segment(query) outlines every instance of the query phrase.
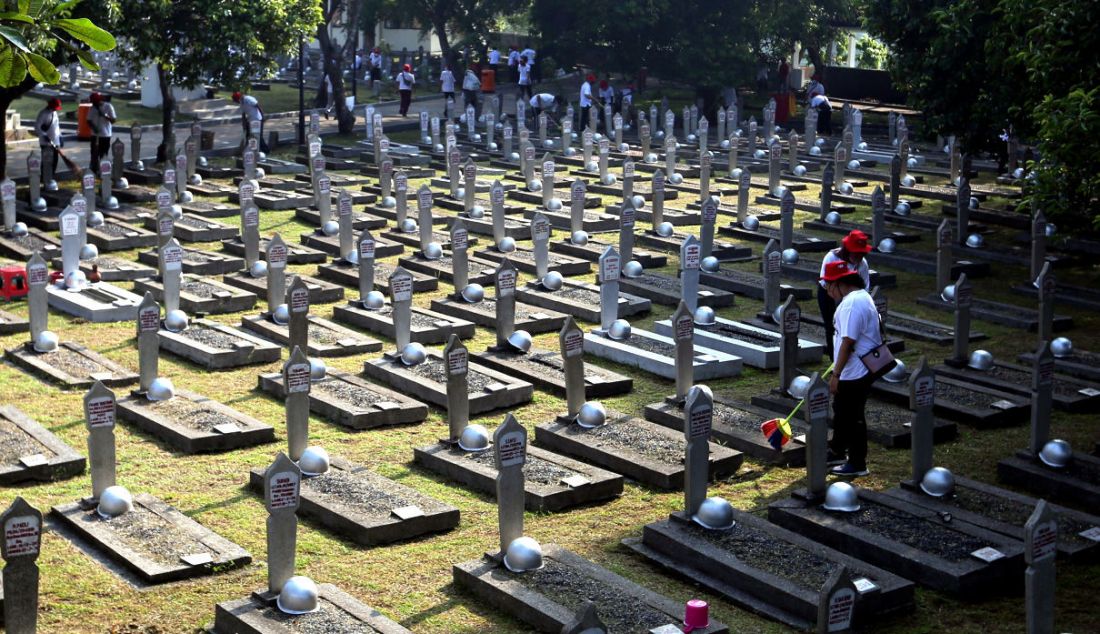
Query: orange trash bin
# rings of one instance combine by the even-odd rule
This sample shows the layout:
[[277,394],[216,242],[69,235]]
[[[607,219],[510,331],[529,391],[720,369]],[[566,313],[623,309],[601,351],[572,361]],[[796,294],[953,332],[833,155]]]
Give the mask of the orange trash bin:
[[77,110],[78,130],[78,139],[83,140],[89,140],[93,135],[91,127],[87,120],[91,109],[91,103],[80,103]]
[[487,93],[495,92],[495,72],[491,69],[483,69],[481,72],[481,91]]

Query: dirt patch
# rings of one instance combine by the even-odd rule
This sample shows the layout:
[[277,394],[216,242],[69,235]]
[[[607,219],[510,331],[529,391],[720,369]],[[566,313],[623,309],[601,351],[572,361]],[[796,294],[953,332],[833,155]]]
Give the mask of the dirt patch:
[[52,458],[55,454],[36,440],[22,429],[6,418],[0,417],[0,464],[10,465],[17,464],[20,458],[41,453],[48,459]]
[[292,615],[286,614],[273,607],[267,608],[261,613],[264,619],[277,623],[295,634],[377,634],[376,630],[338,607],[322,598],[319,602],[319,608],[317,612],[301,615]]
[[[180,565],[179,556],[205,553],[217,558],[218,553],[162,517],[150,511],[140,504],[135,504],[132,511],[108,520],[98,519],[109,525],[114,536],[129,548],[164,566],[175,567]],[[95,510],[88,512],[95,516]]]
[[837,512],[829,514],[855,526],[875,534],[950,561],[960,561],[969,559],[970,553],[990,545],[983,541],[965,534],[917,517],[908,513],[863,499],[861,510],[851,513]]
[[644,632],[670,622],[669,616],[651,608],[634,595],[625,593],[615,586],[593,578],[578,570],[547,557],[542,569],[512,576],[518,582],[541,593],[551,600],[562,605],[571,612],[575,612],[588,600],[599,606],[599,617],[611,632]]

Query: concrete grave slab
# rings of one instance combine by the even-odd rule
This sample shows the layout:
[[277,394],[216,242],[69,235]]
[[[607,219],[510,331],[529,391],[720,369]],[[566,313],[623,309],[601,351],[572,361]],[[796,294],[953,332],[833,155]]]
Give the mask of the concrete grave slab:
[[100,251],[107,252],[155,246],[157,242],[157,236],[154,232],[113,220],[108,219],[99,227],[86,227],[87,241],[96,246]]
[[1020,487],[1043,497],[1060,501],[1065,504],[1088,510],[1100,509],[1100,458],[1083,452],[1074,452],[1068,465],[1062,469],[1054,469],[1044,464],[1028,451],[1020,450],[1014,455],[999,461],[997,467],[998,479],[1007,484]]
[[[1030,399],[968,382],[937,375],[934,413],[941,417],[982,427],[1006,426],[1025,423],[1030,413]],[[880,379],[873,384],[872,393],[881,399],[907,407],[909,402],[909,390],[907,385],[888,383]]]
[[[257,294],[234,287],[212,278],[193,275],[183,275],[179,291],[179,307],[189,314],[218,314],[238,312],[249,310],[256,304]],[[153,277],[134,281],[134,291],[141,294],[150,292],[158,302],[163,302],[164,298],[163,284],[157,279]]]
[[[311,412],[338,424],[358,430],[369,429],[382,426],[419,423],[427,417],[427,406],[403,394],[369,382],[349,373],[329,369],[324,379],[312,382],[309,398]],[[258,381],[260,389],[279,398],[286,398],[282,373],[260,374]]]
[[[934,368],[937,376],[949,377],[964,382],[982,386],[1017,396],[1023,399],[1030,399],[1033,368],[1015,364],[995,361],[993,367],[985,371],[975,370],[969,367],[953,367],[949,365],[938,365]],[[1100,406],[1100,385],[1056,373],[1053,377],[1052,404],[1059,409],[1072,412],[1095,412]]]
[[[784,263],[781,266],[781,272],[783,276],[815,283],[820,279],[820,261],[812,257],[801,258],[799,263],[793,265]],[[893,273],[879,271],[872,269],[869,272],[871,287],[878,286],[885,288],[892,288],[897,286],[897,276]],[[878,252],[869,256],[877,261]]]
[[[630,277],[622,276],[619,280],[620,291],[648,299],[660,305],[669,306],[675,306],[679,304],[682,294],[680,280],[675,276],[651,272],[644,272],[639,277]],[[734,294],[730,292],[709,286],[701,285],[698,294],[698,304],[718,308],[734,305]]]
[[[306,354],[313,356],[345,356],[379,351],[384,347],[381,342],[328,320],[310,314],[308,318],[308,340]],[[260,315],[242,319],[242,325],[245,329],[285,346],[289,344],[289,326],[273,322],[269,317]]]
[[4,335],[13,334],[29,330],[29,321],[26,317],[21,317],[6,311],[0,310],[0,335]]
[[[575,244],[568,239],[558,240],[549,242],[550,250],[556,252],[592,262],[598,262],[599,258],[610,244],[590,237],[586,244],[582,245]],[[645,268],[661,268],[668,265],[668,256],[636,248],[632,252],[633,259],[638,261]]]
[[206,218],[231,218],[239,215],[240,211],[239,202],[239,197],[238,201],[233,204],[226,202],[207,200],[194,200],[189,203],[180,203],[180,207],[184,214]]
[[[385,382],[403,393],[412,394],[435,406],[446,409],[447,405],[447,396],[445,363],[440,353],[429,349],[425,361],[415,366],[406,366],[397,354],[387,353],[380,358],[364,362],[364,374],[371,378]],[[533,395],[533,386],[529,383],[502,373],[471,361],[469,368],[469,414],[482,413],[529,402]]]
[[935,512],[862,487],[859,491],[860,509],[851,513],[827,511],[815,503],[792,498],[769,504],[769,520],[785,528],[925,586],[952,595],[973,599],[1018,591],[1022,580],[1023,562],[1023,544],[1016,540],[958,519],[946,523]]
[[[328,472],[317,476],[303,477],[301,483],[301,499],[298,515],[316,522],[337,534],[363,546],[372,546],[408,540],[426,534],[451,530],[459,524],[459,510],[339,457],[333,457]],[[263,493],[265,468],[256,468],[249,472],[249,487],[255,492]]]
[[[584,339],[584,352],[642,370],[673,381],[676,375],[674,342],[670,338],[635,328],[628,340],[619,341],[595,332],[586,333]],[[738,357],[699,346],[694,346],[694,378],[699,381],[740,375],[743,361]]]
[[[345,290],[342,286],[306,275],[297,275],[304,282],[309,293],[309,301],[310,305],[335,302],[343,299],[345,295]],[[265,279],[253,277],[246,272],[227,275],[222,280],[225,285],[251,294],[255,297],[267,297],[267,283]],[[225,312],[239,312],[235,310]],[[238,310],[247,310],[246,307]]]
[[[764,300],[764,278],[761,274],[735,269],[725,268],[714,272],[700,271],[700,284],[759,300]],[[803,286],[793,286],[781,282],[780,287],[780,300],[785,301],[787,297],[792,295],[800,302],[812,299],[814,295],[813,289]]]
[[[300,237],[301,244],[326,253],[331,256],[339,258],[346,254],[340,253],[340,239],[338,235],[328,236],[318,231],[303,233]],[[380,259],[402,254],[405,248],[403,244],[375,236],[376,245],[375,250],[376,258]]]
[[0,485],[10,485],[27,481],[50,481],[68,478],[84,473],[86,463],[84,458],[47,429],[29,417],[13,405],[1,405],[0,410],[0,436],[3,440],[4,451],[0,455]]
[[[660,236],[647,230],[637,235],[637,243],[662,252],[678,254],[681,246],[687,234],[676,233],[668,237]],[[751,248],[716,239],[713,244],[711,254],[723,262],[736,262],[750,260],[754,258]]]
[[208,369],[222,369],[239,367],[247,365],[270,363],[280,359],[282,350],[281,346],[233,327],[209,320],[200,319],[192,321],[187,329],[177,333],[162,329],[158,333],[160,348]]
[[[493,237],[492,213],[487,210],[483,217],[477,219],[465,217],[461,219],[469,233]],[[530,229],[529,222],[505,217],[504,226],[504,235],[518,241],[530,239]],[[455,221],[459,219],[459,216],[444,216],[448,233]],[[538,199],[541,203],[541,194]]]
[[[487,294],[481,302],[472,303],[450,297],[432,300],[430,308],[434,311],[455,316],[495,330],[497,321],[495,299]],[[552,310],[537,307],[516,301],[515,329],[525,330],[531,334],[559,331],[563,325],[566,315]]]
[[[1086,380],[1100,383],[1100,354],[1080,349],[1074,349],[1069,356],[1055,358],[1055,367],[1056,371]],[[1035,362],[1034,352],[1029,352],[1018,355],[1017,360],[1028,366],[1033,366]]]
[[[615,498],[622,494],[623,476],[539,448],[527,446],[527,462],[524,468],[524,507],[531,512],[551,512],[562,511],[572,507]],[[487,495],[495,497],[497,469],[494,464],[492,451],[468,452],[449,442],[441,442],[433,445],[414,449],[414,460],[425,468]]]
[[[766,243],[771,240],[779,241],[781,236],[778,228],[762,225],[754,232],[734,223],[717,228],[720,234],[730,236],[739,240],[760,243]],[[837,247],[837,241],[798,234],[792,234],[792,247],[796,249],[801,253],[814,253],[828,251]]]
[[[504,253],[498,250],[493,246],[477,250],[472,254],[478,258],[498,264],[507,259],[520,271],[532,275],[536,275],[536,267],[534,250],[523,247],[518,247],[510,253]],[[590,273],[591,265],[589,261],[557,253],[550,253],[548,258],[549,268],[557,271],[564,276],[571,276]]]
[[665,570],[698,583],[744,609],[804,631],[813,630],[816,624],[822,589],[831,570],[844,565],[856,581],[860,594],[858,614],[860,627],[873,628],[871,623],[888,615],[912,611],[914,607],[914,584],[894,574],[744,512],[734,509],[734,527],[722,530],[706,530],[681,512],[673,513],[669,519],[645,525],[641,539],[629,538],[622,543]]
[[70,315],[95,323],[131,321],[137,318],[137,307],[141,301],[140,296],[106,282],[97,282],[77,291],[73,291],[57,285],[47,286],[48,303],[50,307]]
[[[304,246],[291,243],[286,245],[288,264],[322,263],[328,261],[328,254],[321,251]],[[222,248],[226,253],[243,258],[247,252],[243,241],[239,236],[222,241]],[[267,260],[268,238],[259,238],[259,254],[261,259]]]
[[173,448],[187,454],[223,451],[275,441],[274,428],[207,397],[185,390],[177,389],[174,397],[165,401],[151,401],[141,395],[134,395],[117,401],[117,410],[119,418],[154,436]]
[[[183,247],[182,273],[207,276],[222,275],[245,269],[245,263],[243,258],[187,247]],[[138,261],[153,267],[158,266],[158,253],[154,250],[138,252]]]
[[[356,231],[368,230],[373,231],[387,227],[388,219],[378,212],[377,208],[371,207],[371,214],[356,210],[352,216],[352,228]],[[320,226],[320,211],[311,207],[301,207],[295,210],[295,217],[310,226]]]
[[[414,285],[416,282],[416,275],[420,274],[428,276],[453,284],[454,278],[453,272],[454,262],[450,253],[446,253],[438,259],[430,260],[414,256],[401,257],[398,261],[401,266],[414,274]],[[476,283],[488,287],[493,285],[495,278],[496,264],[491,262],[468,256],[469,273],[468,278],[468,283]],[[376,261],[376,286],[389,278],[381,273],[385,264]]]
[[[524,287],[517,288],[516,293],[518,299],[528,304],[545,308],[570,315],[588,322],[600,323],[600,290],[598,285],[569,279],[565,279],[561,289],[551,292],[536,281],[531,281]],[[651,310],[651,300],[626,293],[620,293],[618,301],[618,317],[624,318],[647,313]]]
[[[461,339],[469,339],[475,336],[475,326],[472,322],[417,307],[412,307],[409,331],[410,341],[425,344],[434,344],[445,343],[449,338],[451,333],[457,334]],[[394,340],[396,332],[392,317],[393,307],[388,303],[380,310],[367,310],[357,301],[335,307],[333,316],[336,321],[364,329]]]
[[18,261],[25,262],[37,251],[44,259],[48,260],[61,256],[61,246],[59,241],[50,235],[31,229],[25,236],[17,237],[6,231],[0,232],[0,254],[14,258]]
[[[208,218],[191,216],[184,214],[174,222],[172,235],[181,242],[211,242],[231,239],[238,235],[238,227],[225,224]],[[154,216],[145,219],[145,228],[151,231],[157,231],[157,220]]]
[[[781,336],[776,332],[717,317],[713,325],[694,324],[694,342],[699,346],[727,353],[739,357],[749,366],[764,369],[777,369],[779,365]],[[824,344],[799,339],[798,363],[817,363],[825,353]],[[673,328],[670,318],[654,322],[654,333],[672,338]]]
[[[559,416],[555,421],[536,426],[536,443],[554,451],[579,458],[648,485],[667,490],[683,489],[685,474],[684,460],[685,444],[682,430],[678,432],[656,424],[618,412],[608,411],[606,423],[598,427],[586,428],[569,419]],[[718,478],[735,473],[743,461],[743,455],[737,451],[711,443],[709,453],[710,477]]]
[[264,600],[255,594],[250,598],[223,602],[216,605],[214,626],[210,634],[287,634],[301,627],[312,627],[312,623],[321,623],[324,628],[331,618],[341,622],[352,621],[347,627],[360,627],[359,631],[383,634],[410,634],[410,631],[330,584],[318,584],[320,609],[316,612],[296,616],[281,612],[274,605],[274,599]]
[[[137,263],[132,261],[108,256],[101,256],[92,260],[81,260],[78,267],[87,275],[92,272],[92,265],[96,265],[102,281],[107,282],[132,281],[157,276],[156,268]],[[61,260],[59,256],[52,260],[51,264],[55,269],[60,270],[62,266]]]
[[[347,287],[358,288],[359,282],[359,272],[358,265],[353,265],[340,260],[318,266],[318,277]],[[394,265],[375,261],[374,265],[375,271],[374,288],[381,291],[389,296],[389,276],[393,274]],[[413,292],[434,292],[438,287],[438,278],[419,271],[409,271],[413,278]],[[431,262],[420,258],[401,258],[401,262],[411,259],[422,260],[426,263]]]
[[[51,515],[61,525],[113,560],[134,573],[147,583],[161,583],[207,575],[248,565],[252,559],[249,553],[160,500],[146,493],[134,495],[133,510],[121,516],[109,519],[100,518],[93,505],[88,509],[79,502],[53,507]],[[148,536],[151,530],[165,539],[150,540]],[[187,563],[184,559],[197,555],[193,561],[200,563]]]
[[[1040,316],[1038,310],[1032,308],[977,298],[972,298],[970,309],[972,317],[993,323],[1034,332],[1038,331]],[[949,304],[942,299],[938,292],[917,298],[917,304],[938,310],[950,312],[954,310],[953,304]],[[1073,327],[1073,318],[1065,315],[1054,315],[1052,326],[1055,332],[1065,331]]]
[[98,380],[108,387],[124,386],[137,382],[139,378],[137,374],[88,348],[72,342],[62,342],[55,351],[47,353],[38,353],[28,344],[6,350],[6,358],[19,367],[48,381],[58,384],[65,389],[88,389]]
[[[526,380],[541,389],[560,396],[566,396],[566,385],[562,360],[559,352],[533,348],[525,354],[502,350],[488,350],[473,356],[482,364],[506,374]],[[633,378],[586,363],[585,368],[585,395],[589,398],[618,395],[630,392],[633,386]]]
[[[543,568],[520,574],[510,572],[499,562],[489,557],[457,564],[452,568],[455,585],[477,596],[479,600],[522,621],[534,631],[559,634],[574,618],[579,608],[594,596],[600,596],[599,617],[613,632],[650,632],[668,624],[678,629],[683,617],[683,601],[674,601],[636,584],[555,544],[544,544],[543,549]],[[693,630],[699,634],[725,634],[730,630],[712,617],[707,627]]]

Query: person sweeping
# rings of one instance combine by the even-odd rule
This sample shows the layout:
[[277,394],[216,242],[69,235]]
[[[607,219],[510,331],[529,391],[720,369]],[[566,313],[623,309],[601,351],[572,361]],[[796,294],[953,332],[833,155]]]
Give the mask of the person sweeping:
[[[57,184],[55,180],[45,181],[47,174],[56,174],[59,150],[62,144],[59,112],[63,105],[59,98],[53,97],[47,100],[46,106],[39,111],[35,121],[35,128],[39,143],[42,157],[41,166],[41,181],[49,192],[57,190]],[[47,171],[47,164],[51,167]]]

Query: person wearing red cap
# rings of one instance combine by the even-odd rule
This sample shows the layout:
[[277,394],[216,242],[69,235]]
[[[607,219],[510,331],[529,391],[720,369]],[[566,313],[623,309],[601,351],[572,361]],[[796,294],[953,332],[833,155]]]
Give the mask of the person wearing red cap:
[[[62,107],[61,99],[52,96],[47,102],[45,107],[39,111],[35,123],[35,128],[39,141],[42,158],[41,164],[43,184],[47,189],[51,187],[50,183],[45,182],[45,174],[56,174],[58,156],[57,150],[63,145],[60,128],[60,119],[58,113]],[[47,171],[46,166],[48,161],[52,169]],[[51,185],[56,190],[56,181]]]
[[397,77],[397,81],[400,98],[400,105],[399,112],[402,116],[407,118],[412,96],[412,90],[415,83],[415,76],[411,71],[411,64],[404,64],[402,71]]
[[[869,266],[866,260],[865,256],[871,249],[869,238],[863,231],[857,229],[849,233],[841,242],[841,246],[826,253],[821,264],[820,276],[824,276],[826,268],[831,262],[842,261],[848,263],[861,276],[865,288],[870,288]],[[831,358],[833,354],[833,318],[836,308],[836,303],[825,291],[825,283],[821,281],[817,293],[817,298],[825,329],[827,354]]]
[[827,263],[821,276],[827,294],[837,304],[833,324],[833,354],[834,368],[828,384],[833,397],[833,435],[830,445],[830,461],[847,460],[831,471],[836,475],[853,477],[867,475],[867,438],[865,408],[874,378],[861,358],[882,344],[881,322],[873,300],[865,288],[864,280],[857,267],[846,261],[840,259]]
[[93,172],[98,172],[100,159],[108,155],[113,130],[112,126],[117,118],[116,112],[108,98],[98,92],[92,92],[90,99],[92,106],[88,114],[88,123],[94,133],[91,142],[91,164]]
[[582,131],[588,126],[589,120],[589,113],[593,103],[593,93],[592,84],[597,80],[594,74],[588,74],[580,89],[579,103],[580,107],[580,123],[579,127]]
[[256,97],[249,95],[243,95],[239,91],[233,93],[232,100],[241,106],[242,125],[244,132],[244,137],[246,140],[252,136],[251,129],[251,121],[258,121],[260,126],[259,137],[259,143],[260,151],[267,153],[268,147],[263,136],[264,113]]

